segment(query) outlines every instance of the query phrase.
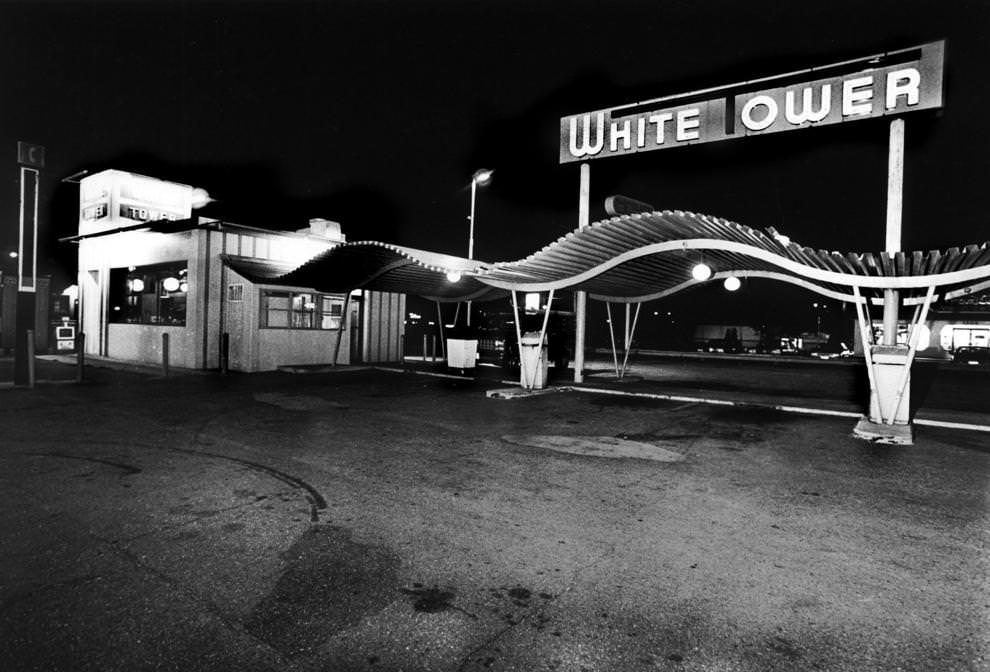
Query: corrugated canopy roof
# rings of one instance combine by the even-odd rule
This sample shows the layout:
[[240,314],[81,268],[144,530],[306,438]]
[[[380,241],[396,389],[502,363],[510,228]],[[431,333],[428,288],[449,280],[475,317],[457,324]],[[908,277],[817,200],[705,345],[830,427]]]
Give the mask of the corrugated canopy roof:
[[[259,268],[257,260],[238,257],[225,257],[228,265],[249,279],[262,283],[313,288],[322,292],[345,293],[355,289],[412,294],[443,302],[494,299],[507,294],[506,290],[480,282],[475,276],[485,264],[479,261],[375,241],[360,241],[337,245],[296,268],[289,268],[273,262],[266,268]],[[450,272],[461,277],[455,282],[448,278]]]
[[[628,302],[659,298],[700,284],[691,277],[691,268],[702,261],[713,269],[713,280],[729,276],[769,278],[789,282],[840,300],[855,301],[857,290],[867,296],[895,288],[908,303],[918,301],[929,287],[936,287],[950,296],[990,287],[990,249],[986,243],[941,251],[896,253],[861,253],[817,250],[799,245],[773,230],[759,231],[737,223],[707,215],[678,211],[660,211],[618,216],[572,232],[522,260],[494,264],[373,241],[340,244],[293,270],[253,276],[265,282],[308,287],[329,292],[345,292],[356,288],[413,294],[443,301],[489,300],[512,290],[532,292],[554,289],[582,290],[601,300]],[[230,258],[227,263],[249,277],[258,272],[241,259]],[[446,277],[449,272],[459,273],[462,279],[453,283]]]

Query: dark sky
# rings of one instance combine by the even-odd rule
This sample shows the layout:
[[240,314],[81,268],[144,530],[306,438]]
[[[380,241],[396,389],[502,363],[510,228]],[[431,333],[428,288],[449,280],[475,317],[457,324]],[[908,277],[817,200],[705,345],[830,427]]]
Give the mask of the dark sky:
[[[990,1],[832,0],[825,2],[625,1],[374,0],[289,2],[0,2],[0,147],[8,151],[7,186],[0,194],[0,245],[16,244],[16,140],[46,145],[48,165],[43,175],[42,232],[50,272],[72,272],[74,249],[51,241],[75,232],[77,187],[59,181],[79,170],[114,167],[194,184],[219,200],[202,213],[278,229],[301,228],[310,216],[337,219],[350,240],[374,239],[465,255],[470,175],[479,167],[495,168],[495,181],[478,195],[476,257],[495,261],[521,258],[577,227],[578,165],[558,165],[558,121],[561,116],[841,61],[945,38],[948,101],[943,111],[908,114],[904,248],[942,248],[990,239],[984,194],[990,181],[990,134],[986,130],[990,87]],[[759,228],[773,226],[804,245],[871,252],[883,248],[888,123],[883,119],[592,161],[592,218],[602,218],[604,197],[620,192],[665,208],[706,212]]]

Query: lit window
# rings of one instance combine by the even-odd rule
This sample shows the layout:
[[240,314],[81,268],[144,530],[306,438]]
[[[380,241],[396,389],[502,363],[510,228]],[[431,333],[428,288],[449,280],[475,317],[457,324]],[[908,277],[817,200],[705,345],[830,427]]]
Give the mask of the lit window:
[[111,308],[109,320],[114,323],[166,325],[171,326],[184,326],[186,322],[186,312],[188,283],[184,280],[187,272],[185,262],[179,262],[136,267],[113,268],[110,272],[109,300]]
[[266,328],[284,328],[330,330],[340,328],[343,315],[343,297],[304,293],[269,290],[263,290],[261,304],[261,327]]

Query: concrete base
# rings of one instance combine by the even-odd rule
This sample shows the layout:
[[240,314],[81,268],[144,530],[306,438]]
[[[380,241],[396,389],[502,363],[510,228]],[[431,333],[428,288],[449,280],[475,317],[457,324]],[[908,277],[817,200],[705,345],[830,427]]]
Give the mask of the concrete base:
[[909,424],[879,424],[864,416],[859,421],[854,429],[854,436],[871,442],[896,445],[913,445],[913,426]]

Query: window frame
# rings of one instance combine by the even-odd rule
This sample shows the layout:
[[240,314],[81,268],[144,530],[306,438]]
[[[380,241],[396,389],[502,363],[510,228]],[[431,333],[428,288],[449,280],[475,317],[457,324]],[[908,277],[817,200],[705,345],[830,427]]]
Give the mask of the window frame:
[[[259,288],[259,329],[307,331],[338,331],[344,323],[343,307],[346,299],[341,295],[327,294],[311,291],[268,288]],[[271,318],[273,311],[277,314],[284,314],[284,324],[272,324]],[[272,307],[270,303],[271,298],[285,299],[284,307]]]

